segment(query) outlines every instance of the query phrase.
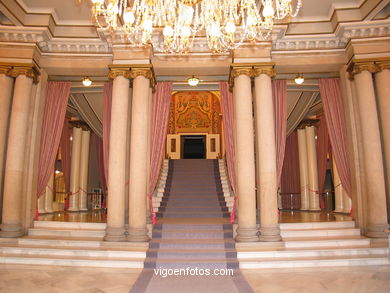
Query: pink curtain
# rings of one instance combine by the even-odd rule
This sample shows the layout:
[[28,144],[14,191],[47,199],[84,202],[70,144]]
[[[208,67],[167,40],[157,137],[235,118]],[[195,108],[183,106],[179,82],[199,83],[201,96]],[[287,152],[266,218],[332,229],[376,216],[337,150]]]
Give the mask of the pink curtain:
[[96,148],[97,163],[98,169],[98,178],[100,186],[103,190],[105,194],[107,189],[105,174],[104,171],[103,146],[103,142],[101,138],[93,132],[92,135],[91,140],[94,141],[90,144],[95,144]]
[[[300,209],[301,204],[300,199],[300,181],[299,162],[298,139],[297,132],[296,130],[288,136],[286,140],[285,153],[281,177],[281,184],[282,206],[283,209],[289,209],[293,206],[293,209]],[[292,194],[293,201],[291,204],[291,194]]]
[[233,109],[233,96],[229,89],[229,84],[226,82],[220,82],[221,100],[222,109],[223,117],[224,137],[226,153],[226,160],[229,178],[232,190],[235,192],[236,188],[235,158],[235,144],[234,140]]
[[156,219],[152,203],[152,194],[156,186],[158,181],[161,163],[168,125],[170,106],[172,87],[172,82],[159,82],[156,86],[156,90],[153,95],[152,104],[151,150],[150,153],[150,180],[148,190],[148,194],[151,211],[152,220],[153,224],[156,224]]
[[277,182],[280,187],[280,183],[285,152],[286,139],[287,121],[287,102],[286,98],[287,94],[287,80],[272,80],[272,88],[274,105],[275,121],[276,152]]
[[61,137],[70,90],[70,82],[53,82],[49,81],[47,87],[47,92],[43,120],[39,159],[37,193],[38,197],[43,194],[50,178],[52,174]]
[[229,84],[226,82],[220,82],[219,86],[221,94],[221,101],[223,117],[224,137],[225,146],[226,154],[226,160],[227,168],[229,179],[234,195],[234,205],[231,214],[231,223],[234,223],[235,219],[235,213],[236,207],[237,197],[235,193],[236,189],[236,183],[235,160],[235,150],[234,131],[233,100],[233,96],[229,89]]
[[[70,181],[71,159],[71,140],[70,142],[71,135],[69,127],[69,119],[65,118],[62,130],[62,133],[60,141],[61,155],[61,163],[65,186],[65,192],[68,194],[70,191]],[[69,202],[68,201],[68,197],[66,197],[65,207],[67,210]]]
[[352,186],[346,143],[346,126],[344,116],[344,112],[341,93],[340,82],[339,78],[331,78],[329,79],[320,79],[319,82],[320,93],[324,109],[332,150],[336,165],[339,172],[340,180],[349,197],[351,195]]
[[108,165],[109,151],[110,129],[111,119],[112,97],[112,82],[107,82],[104,84],[103,107],[103,139],[102,144],[103,152],[103,166],[106,185],[108,181]]
[[324,199],[322,195],[323,193],[327,167],[327,159],[330,149],[330,144],[327,126],[326,123],[326,119],[324,115],[320,115],[320,121],[317,133],[317,139],[316,144],[317,154],[318,176],[318,180],[319,192],[321,208],[325,208],[325,204]]

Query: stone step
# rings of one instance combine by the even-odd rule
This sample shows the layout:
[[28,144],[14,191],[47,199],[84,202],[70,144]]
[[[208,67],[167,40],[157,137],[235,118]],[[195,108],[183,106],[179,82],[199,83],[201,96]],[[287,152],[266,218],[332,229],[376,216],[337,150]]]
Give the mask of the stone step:
[[102,230],[106,229],[106,223],[95,223],[75,222],[71,222],[51,221],[34,221],[33,226],[35,228],[57,228],[72,229],[76,229],[97,230]]
[[262,260],[270,258],[274,259],[308,257],[316,257],[339,256],[354,256],[358,255],[362,256],[371,255],[386,255],[388,252],[388,248],[385,247],[381,248],[370,248],[352,247],[346,248],[332,247],[334,248],[314,249],[289,249],[283,250],[261,251],[237,251],[237,258],[244,261],[247,259],[262,259]]
[[158,259],[153,258],[145,260],[145,268],[160,268],[165,269],[163,268],[174,269],[185,269],[189,267],[191,268],[206,269],[224,269],[229,268],[234,269],[239,267],[239,264],[237,260],[221,259],[202,260],[196,259],[164,259],[162,260]]
[[275,268],[287,268],[310,267],[325,267],[348,266],[357,266],[380,265],[389,265],[390,263],[387,253],[383,255],[373,255],[369,256],[365,255],[347,256],[319,257],[302,259],[286,258],[285,259],[279,258],[274,260],[266,259],[247,259],[243,261],[240,261],[240,268],[243,269]]
[[48,256],[55,257],[53,256],[72,257],[83,257],[106,258],[131,258],[141,259],[146,257],[146,251],[128,250],[122,250],[124,249],[116,250],[92,249],[90,248],[86,249],[82,249],[78,247],[50,248],[52,247],[29,247],[17,246],[15,247],[11,246],[2,246],[0,249],[0,256],[6,255],[8,256],[12,255],[39,256]]
[[320,229],[288,230],[281,230],[281,234],[282,238],[295,237],[293,238],[302,237],[326,237],[331,236],[329,237],[340,236],[360,236],[360,229],[354,228],[340,228],[336,229]]
[[370,240],[369,238],[353,236],[346,236],[337,238],[331,237],[318,237],[314,239],[312,238],[303,238],[297,239],[287,238],[283,239],[285,243],[285,247],[288,248],[311,247],[344,247],[353,246],[370,247]]
[[86,237],[103,238],[105,235],[105,230],[98,230],[76,229],[56,228],[58,229],[50,228],[32,228],[28,230],[28,235],[31,236],[52,236],[73,237]]
[[97,267],[120,268],[144,268],[144,259],[121,260],[117,259],[104,259],[82,258],[77,257],[77,258],[64,257],[45,255],[34,256],[30,255],[20,254],[3,254],[0,258],[0,263],[5,264],[19,264],[42,265],[69,266],[86,267]]
[[355,222],[353,221],[341,221],[337,222],[314,222],[294,223],[281,223],[280,225],[280,229],[283,230],[293,230],[314,229],[321,229],[342,228],[355,228]]

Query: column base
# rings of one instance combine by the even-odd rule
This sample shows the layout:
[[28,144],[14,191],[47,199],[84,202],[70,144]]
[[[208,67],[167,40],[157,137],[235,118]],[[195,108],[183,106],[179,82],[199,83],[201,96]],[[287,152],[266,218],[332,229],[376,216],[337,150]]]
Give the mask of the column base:
[[17,238],[23,236],[24,234],[22,230],[22,226],[18,224],[4,224],[4,223],[0,225],[1,232],[0,230],[0,237],[7,238]]
[[256,227],[252,228],[242,228],[238,227],[237,230],[237,235],[235,239],[236,242],[259,242],[258,231]]
[[343,212],[341,213],[350,214],[350,210],[343,210]]
[[279,226],[277,227],[268,227],[260,228],[260,233],[259,240],[263,242],[277,242],[282,240],[280,233],[280,229]]
[[71,208],[73,209],[69,208],[68,209],[67,211],[70,212],[79,212],[79,209],[77,209]]
[[127,241],[132,242],[146,242],[150,241],[150,239],[148,235],[148,231],[146,227],[144,228],[130,228],[129,226],[128,232]]
[[44,214],[47,212],[44,210],[39,210],[38,208],[38,214]]
[[81,212],[85,212],[89,210],[86,208],[80,208],[79,211]]
[[125,231],[124,227],[117,228],[115,227],[109,227],[107,226],[106,230],[106,234],[104,238],[104,241],[121,242],[127,241],[126,240]]
[[54,213],[54,211],[52,210],[45,210],[45,213],[48,214]]
[[341,209],[342,210],[338,209],[336,209],[332,212],[338,213],[342,213],[345,212]]
[[321,209],[319,208],[310,208],[309,211],[312,212],[321,212]]
[[388,236],[385,230],[390,228],[388,224],[383,224],[381,225],[369,225],[367,229],[366,236],[372,238],[387,238]]

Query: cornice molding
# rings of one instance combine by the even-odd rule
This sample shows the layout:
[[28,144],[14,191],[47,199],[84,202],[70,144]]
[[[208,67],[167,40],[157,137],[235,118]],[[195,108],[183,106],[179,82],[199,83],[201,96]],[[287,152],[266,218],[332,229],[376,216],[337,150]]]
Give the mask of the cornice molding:
[[8,76],[16,78],[20,75],[24,75],[27,77],[32,78],[34,83],[38,83],[39,81],[39,77],[40,73],[36,66],[32,64],[20,64],[4,63],[0,63],[0,73],[6,74]]

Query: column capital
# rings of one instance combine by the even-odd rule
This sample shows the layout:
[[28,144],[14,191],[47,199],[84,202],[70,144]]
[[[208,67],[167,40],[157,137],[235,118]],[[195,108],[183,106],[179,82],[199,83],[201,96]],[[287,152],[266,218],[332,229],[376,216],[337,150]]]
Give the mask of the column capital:
[[390,69],[390,57],[382,57],[384,58],[366,59],[356,59],[352,60],[347,69],[349,73],[349,77],[352,81],[353,80],[355,75],[364,71],[368,71],[372,73],[376,73],[381,71],[385,69]]
[[271,77],[275,77],[275,73],[274,68],[275,64],[271,62],[266,62],[268,63],[233,63],[230,68],[229,80],[230,90],[232,90],[234,86],[234,79],[239,76],[242,75],[246,75],[250,77],[250,78],[259,76],[261,74],[265,74]]
[[0,74],[3,74],[8,75],[9,71],[13,68],[12,67],[11,65],[1,64],[0,65]]
[[141,65],[143,64],[127,65],[118,65],[114,64],[116,65],[111,65],[109,66],[109,70],[110,70],[108,75],[109,79],[114,79],[119,76],[122,76],[126,78],[131,80],[134,79],[139,76],[143,76],[148,79],[150,80],[150,86],[153,90],[155,89],[156,81],[154,72],[153,67],[151,64],[147,64]]
[[377,62],[378,70],[379,71],[383,71],[381,70],[389,69],[390,71],[390,58],[386,59],[388,60],[382,60]]
[[254,66],[253,71],[253,77],[257,77],[261,75],[261,74],[265,74],[272,78],[273,77],[276,75],[274,68],[275,64],[273,63],[262,63]]
[[25,75],[30,78],[32,78],[34,83],[38,83],[39,81],[39,76],[40,74],[38,68],[33,64],[20,64],[4,63],[0,63],[0,73],[6,74],[7,75],[11,77],[15,77],[15,78],[20,75]]

